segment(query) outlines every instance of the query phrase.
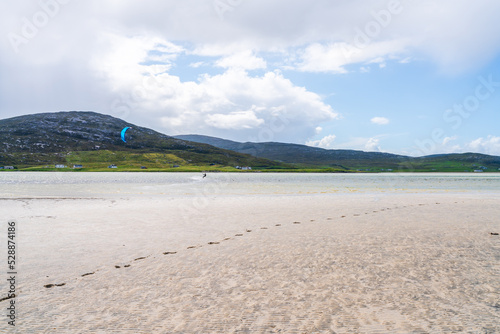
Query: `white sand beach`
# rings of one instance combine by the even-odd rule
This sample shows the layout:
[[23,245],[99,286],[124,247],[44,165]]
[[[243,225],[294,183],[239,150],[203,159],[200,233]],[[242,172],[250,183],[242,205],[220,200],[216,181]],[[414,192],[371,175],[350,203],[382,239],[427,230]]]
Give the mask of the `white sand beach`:
[[460,333],[500,333],[500,236],[491,234],[500,230],[500,195],[493,193],[434,191],[393,192],[388,193],[264,194],[252,196],[220,194],[216,196],[80,197],[76,198],[8,197],[0,199],[2,217],[17,220],[19,267],[16,327],[9,326],[4,316],[6,301],[1,302],[4,320],[0,322],[0,331],[18,333]]

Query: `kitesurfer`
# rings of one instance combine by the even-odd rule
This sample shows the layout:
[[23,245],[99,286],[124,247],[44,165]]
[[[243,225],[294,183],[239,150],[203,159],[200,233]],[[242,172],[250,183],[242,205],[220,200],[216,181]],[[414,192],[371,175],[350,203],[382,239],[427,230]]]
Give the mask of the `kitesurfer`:
[[125,134],[126,131],[132,127],[126,127],[122,129],[121,133],[121,137],[122,141],[126,143]]

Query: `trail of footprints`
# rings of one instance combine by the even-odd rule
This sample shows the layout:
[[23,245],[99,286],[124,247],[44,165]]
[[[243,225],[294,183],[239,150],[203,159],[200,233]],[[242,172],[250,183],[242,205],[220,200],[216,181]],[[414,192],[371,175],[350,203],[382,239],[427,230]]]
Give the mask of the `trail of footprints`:
[[[415,206],[423,206],[427,204],[418,204],[404,206],[389,208],[389,207],[376,210],[371,211],[373,212],[364,212],[365,215],[382,212],[395,209],[404,208]],[[220,241],[211,241],[206,244],[211,245],[217,245],[224,241],[235,239],[231,237],[227,237]],[[58,287],[66,285],[66,283],[58,283],[56,284],[47,284],[43,286],[46,288]],[[177,254],[177,251],[167,251],[162,253],[164,255],[173,255]],[[203,247],[202,245],[195,245],[187,247],[187,249],[195,249]],[[96,271],[83,274],[80,276],[83,277],[93,275],[97,272]],[[144,260],[152,255],[147,256],[135,258],[134,261]],[[234,237],[243,237],[245,233],[237,233]],[[295,221],[291,224],[297,225],[302,223],[298,221]],[[352,215],[352,216],[356,217],[361,216],[358,212]],[[326,220],[331,221],[335,219],[329,216]],[[132,264],[123,265],[123,268],[128,268]],[[270,228],[264,226],[259,229],[266,230]],[[113,266],[117,269],[122,268],[122,266],[117,265]],[[274,227],[281,227],[283,224],[275,224]],[[246,229],[245,232],[250,233],[253,231],[250,229]],[[492,231],[491,235],[498,235],[498,233]],[[341,215],[340,218],[346,218],[346,215]],[[435,205],[439,205],[440,203],[436,201]],[[314,222],[316,220],[310,220],[310,222]],[[459,202],[453,202],[456,204]],[[4,299],[0,299],[1,302]]]

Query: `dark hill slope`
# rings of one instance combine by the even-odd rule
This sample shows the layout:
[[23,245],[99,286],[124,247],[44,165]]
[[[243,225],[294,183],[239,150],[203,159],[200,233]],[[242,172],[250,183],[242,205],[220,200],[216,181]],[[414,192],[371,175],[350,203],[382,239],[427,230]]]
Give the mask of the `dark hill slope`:
[[[171,137],[147,128],[138,126],[108,115],[91,112],[72,112],[59,112],[28,115],[0,120],[0,165],[13,164],[33,165],[53,162],[53,156],[59,154],[68,152],[106,150],[113,151],[125,151],[137,153],[157,152],[173,154],[194,164],[206,164],[213,163],[225,165],[272,166],[280,164],[275,162],[211,146],[206,144],[191,142]],[[120,135],[122,129],[127,126],[133,127],[126,132],[127,143],[123,142]]]
[[316,166],[344,166],[349,167],[370,165],[397,168],[398,164],[409,159],[408,157],[394,154],[378,152],[366,152],[354,150],[330,150],[303,145],[272,142],[258,143],[249,142],[241,143],[207,136],[191,135],[181,135],[174,138],[199,142],[242,153],[250,154],[254,156],[289,163],[293,163]]
[[376,171],[383,169],[391,169],[395,171],[440,171],[469,172],[474,170],[493,171],[498,171],[500,167],[500,157],[476,153],[450,154],[431,155],[418,158],[379,152],[368,152],[353,150],[330,150],[302,145],[271,142],[259,143],[248,142],[242,143],[208,136],[194,135],[182,135],[174,137],[181,139],[208,144],[222,148],[263,158],[290,163],[312,166],[341,166],[352,169],[368,169]]

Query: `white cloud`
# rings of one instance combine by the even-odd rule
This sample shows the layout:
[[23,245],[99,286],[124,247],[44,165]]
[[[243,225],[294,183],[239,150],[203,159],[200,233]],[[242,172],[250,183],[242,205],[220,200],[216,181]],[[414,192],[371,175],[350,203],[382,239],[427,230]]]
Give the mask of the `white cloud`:
[[385,125],[390,123],[389,119],[384,117],[373,117],[371,120],[372,123],[374,124],[381,125]]
[[334,147],[334,142],[336,138],[336,136],[334,135],[328,135],[319,140],[309,141],[306,142],[306,145],[316,147],[327,149],[333,149]]
[[262,49],[253,45],[245,40],[240,38],[240,40],[221,43],[213,42],[206,42],[198,43],[194,45],[192,50],[189,51],[190,54],[198,56],[207,57],[227,57],[239,54],[243,54],[248,53],[251,55],[255,54],[250,50],[262,51]]
[[114,34],[103,34],[99,41],[101,47],[91,59],[90,64],[93,71],[112,83],[111,88],[114,91],[126,88],[131,88],[131,85],[142,85],[143,74],[147,72],[149,76],[153,76],[167,72],[171,69],[173,63],[178,55],[184,51],[183,48],[163,39],[156,37],[138,35],[133,37],[126,37]]
[[446,72],[459,73],[471,69],[479,68],[487,61],[495,57],[500,49],[500,36],[495,32],[497,24],[494,19],[500,8],[500,2],[492,0],[479,0],[472,3],[465,0],[445,0],[438,3],[430,0],[408,3],[408,10],[403,13],[406,22],[400,26],[400,33],[408,36],[412,34],[416,43],[418,51],[434,61]]
[[379,140],[378,138],[369,138],[365,145],[365,151],[380,151]]
[[482,153],[492,155],[500,155],[500,137],[490,135],[486,138],[478,138],[468,143],[465,148],[473,152],[478,153]]
[[[397,55],[403,62],[414,58],[409,53],[429,56],[443,67],[459,70],[475,66],[495,57],[500,49],[500,35],[496,33],[497,14],[500,10],[500,2],[493,0],[444,0],[400,1],[400,10],[393,12],[386,23],[381,24],[374,14],[387,10],[389,2],[381,0],[370,1],[354,0],[348,2],[322,1],[311,7],[307,3],[278,0],[272,2],[256,1],[235,2],[222,22],[211,1],[186,0],[181,3],[173,0],[150,0],[147,6],[140,2],[121,2],[113,1],[102,3],[91,1],[80,3],[73,1],[61,6],[57,14],[28,44],[20,47],[29,46],[30,50],[20,55],[29,58],[54,59],[54,52],[61,53],[63,57],[76,51],[74,46],[83,53],[91,54],[97,51],[93,48],[96,37],[107,31],[126,36],[139,33],[156,35],[171,41],[187,41],[193,44],[195,54],[209,56],[227,56],[246,50],[262,51],[296,49],[303,49],[302,59],[297,66],[300,70],[319,72],[343,72],[345,64],[362,63],[380,57],[386,59]],[[31,17],[42,8],[34,1],[30,4],[11,2],[1,3],[0,20],[2,31],[21,33],[23,17]],[[7,39],[3,39],[0,43],[3,53],[11,53],[12,48]],[[378,25],[378,29],[374,35],[369,29]]]
[[380,145],[380,139],[389,136],[387,135],[378,135],[371,137],[355,137],[351,138],[347,141],[336,144],[337,149],[351,149],[356,150],[384,152]]
[[206,124],[215,128],[224,129],[237,130],[246,129],[250,129],[255,128],[261,125],[265,122],[263,119],[259,119],[255,114],[254,110],[250,110],[246,111],[241,111],[231,112],[227,114],[212,114],[207,116],[206,120]]
[[[118,94],[131,95],[125,102],[135,114],[139,109],[141,119],[151,126],[168,134],[199,133],[223,136],[237,140],[246,140],[262,141],[277,140],[295,142],[311,137],[316,131],[319,123],[336,119],[340,116],[316,94],[294,84],[283,76],[279,71],[267,72],[261,76],[250,76],[240,65],[247,68],[257,68],[266,65],[249,52],[223,58],[218,65],[229,67],[224,73],[215,75],[205,74],[200,76],[197,81],[183,81],[177,76],[171,74],[158,64],[148,65],[147,60],[150,55],[158,53],[156,45],[165,45],[166,41],[133,37],[129,41],[118,39],[104,56],[96,57],[94,64],[97,72],[108,81],[110,88]],[[125,58],[113,63],[115,57],[130,50]],[[185,52],[182,48],[177,52]],[[173,59],[177,54],[172,54]],[[171,65],[167,62],[165,66]]]
[[385,61],[390,58],[396,58],[398,54],[404,53],[408,47],[410,43],[404,40],[394,40],[392,41],[375,41],[362,48],[354,45],[343,42],[328,44],[314,43],[306,47],[303,51],[299,52],[301,61],[296,64],[296,68],[301,71],[310,72],[324,72],[347,73],[345,66],[350,64],[361,63],[378,63],[382,68],[385,64]]
[[205,62],[199,61],[201,62],[197,62],[191,63],[188,65],[193,68],[199,68],[199,67],[207,65]]
[[443,140],[442,144],[443,146],[447,146],[449,144],[453,141],[457,140],[458,138],[457,136],[453,136],[451,137],[445,137]]
[[215,63],[216,66],[226,68],[237,68],[250,70],[257,69],[265,69],[267,65],[265,61],[261,58],[254,55],[250,50],[247,50],[242,52],[231,55],[223,58],[219,60]]
[[419,149],[411,154],[417,156],[436,154],[449,153],[467,153],[465,152],[479,153],[491,155],[500,155],[500,137],[491,135],[490,135],[485,138],[481,137],[465,143],[458,143],[459,137],[455,136],[447,137],[443,138],[442,142],[438,143],[428,142],[422,141]]
[[[432,61],[442,70],[459,73],[479,67],[498,56],[500,49],[500,35],[497,28],[500,2],[495,0],[441,0],[401,1],[402,10],[361,43],[360,34],[377,21],[372,13],[386,10],[389,2],[385,0],[318,1],[315,6],[303,1],[228,1],[233,7],[221,21],[211,1],[193,0],[149,0],[147,6],[137,1],[89,1],[67,1],[49,21],[15,51],[8,38],[10,33],[22,34],[23,22],[42,10],[39,1],[0,1],[0,29],[6,38],[0,39],[0,112],[3,116],[54,110],[93,110],[113,113],[116,99],[128,114],[116,115],[171,134],[199,132],[245,140],[251,136],[293,142],[303,142],[316,134],[316,128],[323,122],[338,118],[338,114],[316,93],[299,86],[287,78],[290,72],[273,72],[274,68],[319,73],[339,73],[374,70],[375,65],[391,67],[391,62]],[[486,138],[466,144],[469,149],[495,150],[495,137]],[[361,148],[378,146],[369,137],[349,148]],[[312,75],[298,79],[307,86],[317,78]],[[260,69],[263,75],[253,76],[244,70]],[[231,122],[242,130],[221,129]],[[451,146],[451,140],[442,146]]]
[[316,134],[320,134],[322,132],[323,128],[319,126],[317,128],[316,126],[315,133]]

